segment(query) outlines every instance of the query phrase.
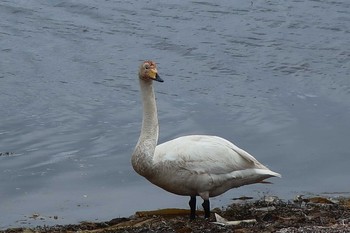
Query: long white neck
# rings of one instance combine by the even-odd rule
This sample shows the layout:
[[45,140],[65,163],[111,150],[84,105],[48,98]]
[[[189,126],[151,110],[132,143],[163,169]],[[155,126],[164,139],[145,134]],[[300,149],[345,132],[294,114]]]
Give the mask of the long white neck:
[[153,157],[156,145],[157,145],[159,128],[158,123],[157,110],[154,92],[152,84],[152,81],[146,81],[139,78],[142,97],[143,107],[143,116],[141,132],[139,139],[132,156],[132,163],[134,170],[138,173],[143,176],[152,174]]

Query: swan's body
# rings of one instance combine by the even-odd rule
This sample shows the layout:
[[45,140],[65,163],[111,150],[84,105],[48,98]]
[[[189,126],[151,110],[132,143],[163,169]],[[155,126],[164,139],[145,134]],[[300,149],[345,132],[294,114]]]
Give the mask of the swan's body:
[[134,170],[154,184],[172,193],[180,195],[190,196],[191,218],[195,218],[195,197],[199,195],[204,199],[203,205],[205,212],[205,217],[209,217],[210,213],[209,202],[209,197],[213,197],[221,194],[230,189],[244,185],[261,182],[270,177],[280,177],[280,174],[273,172],[259,162],[251,155],[225,139],[216,136],[200,135],[193,135],[181,137],[172,140],[161,144],[157,146],[158,136],[158,124],[157,111],[154,93],[152,85],[152,80],[163,82],[158,76],[155,63],[151,61],[146,61],[141,65],[139,74],[144,110],[141,134],[132,157],[132,163]]

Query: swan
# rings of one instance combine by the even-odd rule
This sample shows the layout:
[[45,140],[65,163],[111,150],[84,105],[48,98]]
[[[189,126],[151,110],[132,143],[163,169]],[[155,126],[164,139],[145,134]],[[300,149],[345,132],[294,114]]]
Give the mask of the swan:
[[141,133],[131,158],[131,162],[134,170],[140,175],[144,177],[152,183],[167,191],[178,195],[189,196],[190,215],[190,219],[195,219],[196,215],[196,196],[200,196],[203,200],[203,206],[205,218],[210,218],[210,207],[209,198],[222,194],[230,189],[245,185],[256,183],[264,183],[264,180],[271,177],[282,177],[279,173],[273,172],[259,162],[251,155],[227,140],[217,136],[201,135],[195,135],[183,136],[157,145],[159,131],[156,102],[153,87],[153,81],[164,82],[158,74],[156,62],[152,61],[144,61],[139,68],[139,80],[143,105],[143,115]]

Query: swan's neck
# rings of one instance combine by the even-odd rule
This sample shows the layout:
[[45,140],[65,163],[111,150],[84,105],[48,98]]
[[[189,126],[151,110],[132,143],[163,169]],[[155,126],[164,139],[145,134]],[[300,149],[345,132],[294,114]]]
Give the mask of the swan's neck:
[[132,164],[135,171],[141,175],[148,176],[152,173],[153,157],[156,145],[157,145],[159,128],[158,125],[157,109],[153,87],[151,81],[145,81],[140,78],[140,84],[142,97],[143,107],[143,116],[141,132],[139,139],[132,156]]

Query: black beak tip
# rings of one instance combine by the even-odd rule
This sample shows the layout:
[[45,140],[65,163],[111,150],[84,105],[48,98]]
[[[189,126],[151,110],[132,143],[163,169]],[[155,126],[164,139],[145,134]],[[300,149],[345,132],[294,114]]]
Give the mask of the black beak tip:
[[160,78],[161,77],[157,74],[156,73],[156,77],[155,81],[162,82],[164,82],[164,80]]

